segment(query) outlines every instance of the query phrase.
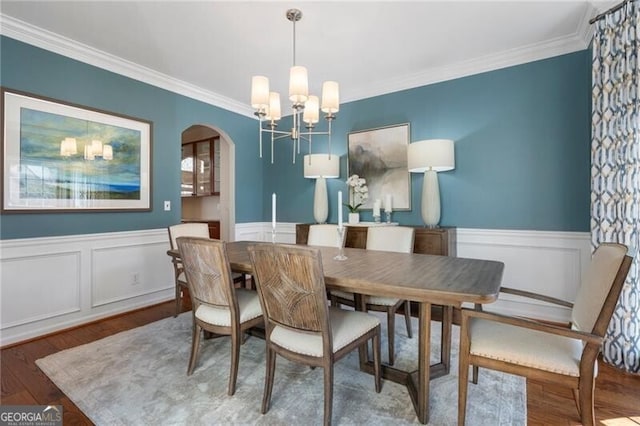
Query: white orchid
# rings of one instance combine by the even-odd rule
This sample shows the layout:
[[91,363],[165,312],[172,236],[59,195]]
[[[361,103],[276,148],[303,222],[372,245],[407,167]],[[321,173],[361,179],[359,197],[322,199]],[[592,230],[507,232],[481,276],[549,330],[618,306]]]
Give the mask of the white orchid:
[[366,179],[354,174],[347,179],[346,183],[349,188],[350,204],[345,204],[348,208],[351,213],[355,213],[358,212],[358,208],[368,199],[368,188],[366,184]]

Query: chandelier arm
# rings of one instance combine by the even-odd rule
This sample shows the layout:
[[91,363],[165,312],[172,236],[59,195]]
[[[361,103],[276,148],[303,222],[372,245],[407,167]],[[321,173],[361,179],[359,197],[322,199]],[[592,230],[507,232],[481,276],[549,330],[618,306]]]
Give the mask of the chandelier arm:
[[[290,137],[290,133],[284,132],[279,132],[282,133],[280,136],[275,137],[274,141],[275,140],[277,140],[285,138]],[[275,134],[272,134],[272,138],[273,136]]]

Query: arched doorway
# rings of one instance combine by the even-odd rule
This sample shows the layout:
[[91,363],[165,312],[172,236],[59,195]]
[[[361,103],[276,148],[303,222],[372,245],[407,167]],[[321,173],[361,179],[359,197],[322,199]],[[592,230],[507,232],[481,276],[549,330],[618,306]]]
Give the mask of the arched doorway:
[[220,239],[227,241],[235,241],[235,145],[229,136],[222,130],[214,126],[194,124],[183,131],[181,135],[181,144],[219,137],[219,150],[220,158],[219,171],[220,185],[219,195],[188,197],[181,197],[182,208],[181,213],[181,220],[201,220],[205,221],[220,220]]

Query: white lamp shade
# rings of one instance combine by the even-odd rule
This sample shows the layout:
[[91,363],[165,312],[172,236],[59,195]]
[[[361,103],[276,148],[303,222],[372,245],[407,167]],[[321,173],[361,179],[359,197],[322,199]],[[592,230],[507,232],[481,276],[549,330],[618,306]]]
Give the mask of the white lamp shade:
[[454,141],[447,139],[432,139],[414,142],[408,145],[407,156],[409,172],[424,172],[428,170],[433,170],[437,172],[452,170],[455,168],[454,147]]
[[323,112],[332,114],[339,111],[339,86],[337,82],[333,81],[327,81],[323,83],[322,94],[322,103],[321,108]]
[[307,100],[308,96],[308,84],[307,69],[302,66],[294,66],[290,68],[289,93],[289,98],[292,102],[297,103],[303,103]]
[[77,146],[76,139],[74,138],[65,138],[65,139],[61,141],[60,150],[60,155],[65,156],[69,156],[77,154]]
[[95,156],[92,149],[92,145],[88,143],[85,143],[84,150],[84,159],[87,160],[94,160],[95,158]]
[[261,76],[253,76],[252,79],[251,100],[251,104],[253,108],[258,109],[263,109],[268,107],[269,103],[269,81],[267,77]]
[[113,158],[113,149],[111,145],[106,145],[106,143],[103,147],[103,159],[106,160],[112,160]]
[[308,124],[313,124],[318,123],[319,119],[319,100],[317,96],[310,95],[305,103],[303,115],[303,121]]
[[275,92],[269,92],[269,105],[265,117],[267,120],[271,120],[276,121],[281,119],[281,110],[280,97],[279,93]]
[[339,156],[332,154],[312,154],[304,156],[304,178],[318,178],[322,177],[327,178],[338,178],[340,173],[339,170]]
[[91,146],[91,150],[94,156],[102,156],[103,154],[103,145],[101,141],[99,140],[92,140]]

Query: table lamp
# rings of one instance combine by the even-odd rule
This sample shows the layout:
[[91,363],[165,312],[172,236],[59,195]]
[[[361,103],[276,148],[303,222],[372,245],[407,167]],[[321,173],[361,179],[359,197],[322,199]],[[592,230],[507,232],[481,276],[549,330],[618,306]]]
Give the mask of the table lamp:
[[314,220],[318,223],[325,223],[328,216],[328,195],[327,191],[326,178],[339,178],[339,156],[334,154],[312,154],[304,156],[304,178],[316,178],[314,198],[314,206],[313,210],[314,216]]
[[422,219],[427,227],[436,227],[440,220],[440,198],[437,172],[449,171],[455,169],[454,148],[454,141],[446,139],[433,139],[414,142],[408,145],[407,155],[408,157],[408,168],[409,172],[419,173],[424,172],[421,206]]

